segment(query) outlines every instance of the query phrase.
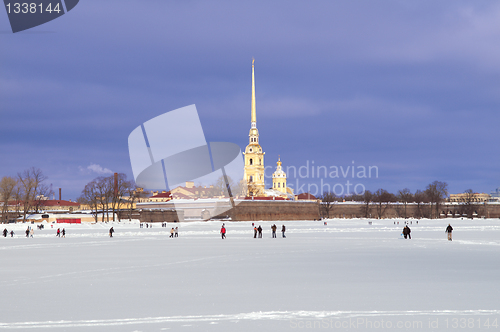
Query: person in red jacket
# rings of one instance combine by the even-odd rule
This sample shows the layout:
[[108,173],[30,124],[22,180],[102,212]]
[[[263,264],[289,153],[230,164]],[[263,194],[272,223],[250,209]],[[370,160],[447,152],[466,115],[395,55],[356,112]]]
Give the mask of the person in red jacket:
[[225,239],[226,235],[226,230],[224,224],[223,224],[220,231],[222,239]]

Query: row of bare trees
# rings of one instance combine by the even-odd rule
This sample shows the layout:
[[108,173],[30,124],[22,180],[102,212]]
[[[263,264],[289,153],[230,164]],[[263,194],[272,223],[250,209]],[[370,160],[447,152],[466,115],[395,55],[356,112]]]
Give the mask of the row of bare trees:
[[16,218],[22,213],[23,221],[26,221],[27,214],[32,213],[38,213],[43,206],[44,200],[49,196],[53,194],[51,187],[46,184],[47,176],[43,174],[42,170],[34,167],[31,167],[19,173],[15,177],[5,176],[0,180],[0,200],[2,207],[2,221],[7,221],[9,214],[9,208],[14,202]]
[[[403,203],[403,208],[397,207],[399,216],[406,218],[408,217],[407,210],[408,203],[416,203],[416,217],[419,218],[423,217],[438,218],[441,204],[448,196],[448,185],[446,182],[434,181],[427,186],[425,190],[417,190],[414,194],[407,188],[399,190],[397,194],[390,193],[386,190],[382,189],[372,192],[367,190],[361,195],[354,195],[342,197],[337,197],[333,192],[325,192],[319,197],[322,201],[320,214],[328,219],[336,206],[336,202],[344,200],[351,201],[363,202],[361,209],[361,215],[366,218],[370,217],[374,207],[375,213],[378,219],[383,217],[388,209],[392,206],[390,203],[397,202]],[[469,192],[470,196],[469,204],[463,204],[468,207],[469,212],[474,210],[473,201],[474,192],[470,189],[465,192]]]
[[96,222],[101,214],[101,222],[110,221],[110,213],[111,215],[111,220],[115,221],[116,217],[120,218],[120,214],[116,214],[124,205],[129,213],[129,221],[131,218],[133,207],[138,200],[145,195],[141,188],[138,188],[133,181],[128,181],[127,176],[123,173],[118,173],[115,181],[115,176],[101,176],[94,179],[85,186],[80,197],[78,198],[78,202],[88,206],[92,213]]

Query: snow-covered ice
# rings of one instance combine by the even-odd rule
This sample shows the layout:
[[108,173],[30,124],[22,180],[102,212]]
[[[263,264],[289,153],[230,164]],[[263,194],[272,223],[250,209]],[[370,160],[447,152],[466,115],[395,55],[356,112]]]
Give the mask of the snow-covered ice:
[[[25,238],[24,231],[29,224],[0,225],[16,232],[15,237],[0,238],[0,329],[50,331],[291,331],[299,330],[374,331],[398,330],[413,331],[497,330],[500,318],[500,220],[471,220],[441,219],[412,221],[412,240],[402,240],[403,220],[328,220],[325,226],[322,221],[257,222],[264,228],[264,238],[254,240],[252,222],[226,222],[227,240],[221,240],[219,233],[222,222],[196,222],[140,228],[138,223],[117,223],[46,226],[44,230],[35,230],[34,238]],[[287,225],[287,238],[272,239],[270,225]],[[445,228],[449,222],[454,227],[452,243],[446,239]],[[179,238],[169,238],[169,229],[179,225]],[[55,237],[57,226],[67,230],[66,238]],[[113,238],[108,238],[108,230],[112,225],[116,232]]]

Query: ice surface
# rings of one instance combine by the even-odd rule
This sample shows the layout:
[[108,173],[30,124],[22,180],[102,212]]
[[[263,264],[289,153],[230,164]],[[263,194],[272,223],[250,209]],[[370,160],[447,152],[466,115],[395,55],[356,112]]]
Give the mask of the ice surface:
[[[256,222],[264,228],[264,238],[254,240],[252,222],[226,222],[227,240],[219,237],[220,222],[194,222],[144,228],[133,222],[45,226],[44,230],[35,230],[34,238],[25,238],[24,231],[29,224],[0,225],[16,232],[15,237],[0,238],[0,329],[15,330],[58,331],[279,331],[312,330],[355,331],[439,331],[488,329],[497,331],[500,317],[499,294],[500,220],[469,220],[445,219],[412,221],[412,240],[402,240],[403,220],[328,220],[326,225],[321,221]],[[270,225],[287,225],[287,238],[272,239]],[[449,222],[454,228],[452,243],[446,240],[445,228]],[[179,238],[168,238],[170,227],[179,226]],[[58,238],[54,235],[59,227],[67,230],[66,238]],[[114,238],[108,238],[108,230],[113,225],[115,232]]]

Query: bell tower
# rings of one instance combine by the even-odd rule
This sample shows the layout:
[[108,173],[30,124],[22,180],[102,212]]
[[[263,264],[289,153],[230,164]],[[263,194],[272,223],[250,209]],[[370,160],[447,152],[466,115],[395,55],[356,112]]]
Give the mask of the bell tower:
[[272,189],[279,191],[285,194],[287,194],[286,173],[283,171],[282,167],[282,163],[279,158],[277,163],[277,167],[275,172],[274,172],[272,177],[273,179],[273,185]]
[[244,172],[244,179],[248,187],[248,196],[263,196],[265,187],[264,176],[264,153],[259,143],[259,135],[256,123],[256,109],[255,86],[254,59],[252,59],[252,88],[251,111],[251,126],[249,134],[249,143],[246,148],[244,154],[245,163]]

